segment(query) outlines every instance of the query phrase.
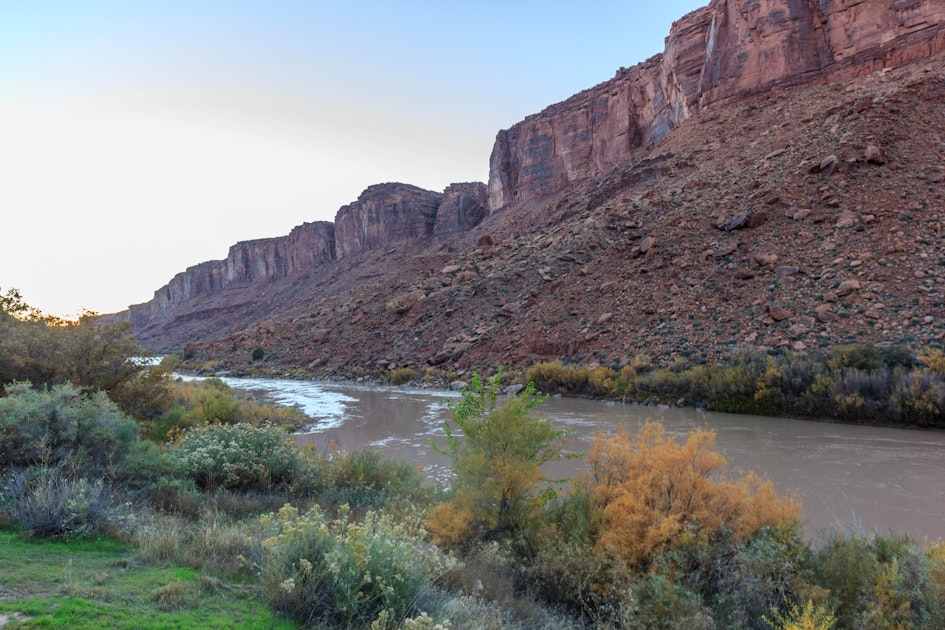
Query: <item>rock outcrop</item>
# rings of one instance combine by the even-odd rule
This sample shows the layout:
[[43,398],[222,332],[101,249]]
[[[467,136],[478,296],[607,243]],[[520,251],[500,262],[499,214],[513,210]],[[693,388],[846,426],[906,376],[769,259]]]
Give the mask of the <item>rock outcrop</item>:
[[400,183],[381,184],[368,187],[356,201],[341,208],[337,213],[335,222],[305,223],[295,228],[286,236],[241,242],[231,247],[226,259],[197,264],[176,275],[169,283],[156,291],[152,301],[130,307],[126,317],[138,328],[142,328],[153,318],[161,316],[177,306],[196,299],[209,296],[231,287],[275,280],[316,269],[332,261],[362,252],[374,250],[399,241],[437,237],[446,240],[459,237],[477,225],[487,214],[486,185],[480,182],[451,184],[443,194]]
[[480,182],[471,183],[451,184],[444,192],[437,212],[433,235],[439,240],[448,240],[458,238],[480,223],[488,215],[488,198],[486,185]]
[[716,0],[676,22],[667,38],[664,52],[632,68],[619,70],[614,79],[580,93],[498,133],[490,160],[489,207],[492,211],[509,204],[557,193],[573,182],[597,176],[631,156],[636,149],[660,140],[674,127],[708,107],[737,101],[763,92],[861,76],[914,61],[945,50],[945,4],[938,0],[834,0],[823,2],[800,0]]
[[341,258],[360,252],[382,247],[390,242],[432,236],[442,195],[410,185],[389,183],[370,186],[361,194],[356,202],[344,206],[337,212],[335,220],[336,257]]
[[[160,349],[226,337],[213,353],[239,352],[263,343],[279,349],[288,365],[317,366],[392,365],[401,356],[412,364],[451,362],[453,368],[555,357],[584,361],[623,361],[639,352],[721,356],[734,342],[796,348],[897,339],[942,340],[941,285],[939,244],[942,168],[940,107],[945,83],[945,0],[716,0],[675,23],[662,53],[499,133],[490,160],[489,184],[455,184],[438,193],[403,184],[376,184],[338,211],[334,223],[304,224],[285,237],[236,244],[226,259],[192,266],[127,314],[140,338]],[[477,242],[454,242],[484,220],[489,225]],[[262,320],[278,321],[264,340],[251,331]],[[852,278],[837,276],[846,263],[861,288],[850,290]],[[926,259],[928,268],[891,271]],[[912,252],[912,241],[929,249]]]
[[226,259],[203,262],[177,274],[168,284],[157,290],[151,302],[130,307],[130,320],[138,326],[152,317],[164,314],[175,306],[203,296],[211,295],[229,287],[282,278],[311,268],[334,259],[335,242],[334,237],[334,225],[329,222],[312,222],[297,226],[287,236],[239,242],[231,247]]

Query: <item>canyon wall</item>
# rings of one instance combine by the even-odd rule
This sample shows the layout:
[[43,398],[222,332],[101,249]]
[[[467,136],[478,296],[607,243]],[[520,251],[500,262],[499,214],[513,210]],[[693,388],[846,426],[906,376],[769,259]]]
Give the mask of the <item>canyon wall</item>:
[[675,126],[710,106],[740,100],[766,91],[860,76],[920,59],[945,49],[945,2],[938,0],[713,0],[708,6],[688,14],[674,24],[662,53],[630,69],[621,69],[613,79],[552,106],[498,133],[490,160],[489,207],[492,211],[509,204],[556,193],[572,182],[592,177],[630,157],[637,148],[659,141]]
[[443,194],[404,184],[394,183],[373,185],[366,189],[356,201],[343,207],[338,211],[334,222],[305,223],[295,228],[286,236],[241,242],[231,247],[226,258],[197,264],[174,276],[169,283],[156,291],[151,301],[129,307],[127,317],[137,329],[143,327],[153,318],[163,315],[178,305],[217,293],[227,288],[274,280],[316,269],[336,259],[383,247],[393,242],[418,238],[444,240],[457,238],[479,223],[487,214],[486,185],[478,182],[449,185]]
[[131,307],[127,316],[138,328],[180,304],[233,287],[274,280],[406,239],[451,240],[463,235],[491,212],[507,205],[558,193],[574,182],[594,178],[633,156],[636,150],[660,141],[677,125],[711,107],[741,100],[760,93],[838,79],[853,78],[911,62],[945,50],[945,0],[714,0],[674,23],[663,52],[631,68],[621,68],[613,79],[573,96],[498,133],[490,159],[489,183],[453,184],[443,194],[399,183],[371,185],[352,203],[339,209],[334,222],[305,223],[286,236],[234,244],[225,260],[200,263],[179,274],[157,292],[151,302]]
[[488,214],[487,186],[481,182],[453,184],[445,189],[437,213],[433,233],[434,237],[439,240],[446,240],[458,238],[480,223]]
[[333,223],[328,222],[313,222],[296,226],[288,236],[254,240],[237,243],[230,248],[227,259],[203,262],[175,275],[169,283],[157,290],[151,302],[131,307],[131,321],[137,325],[151,317],[161,315],[177,305],[199,297],[215,293],[229,287],[280,278],[311,268],[334,259],[335,244]]
[[335,217],[336,252],[338,259],[360,252],[382,247],[393,241],[428,237],[432,236],[442,194],[403,184],[380,184],[368,187],[356,201],[340,208]]

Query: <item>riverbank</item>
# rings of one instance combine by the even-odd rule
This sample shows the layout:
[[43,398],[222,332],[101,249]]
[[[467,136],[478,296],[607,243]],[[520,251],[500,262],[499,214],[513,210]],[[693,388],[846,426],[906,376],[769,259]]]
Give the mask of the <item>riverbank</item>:
[[[532,381],[544,393],[627,402],[698,408],[722,412],[897,427],[945,430],[945,355],[939,348],[925,348],[915,353],[902,346],[838,346],[828,350],[803,353],[745,350],[734,352],[725,363],[689,363],[680,359],[659,366],[640,356],[624,366],[570,365],[559,360],[534,364],[520,373],[507,373],[506,385],[523,385]],[[177,362],[178,367],[200,374],[208,374],[402,385],[436,389],[457,388],[472,374],[468,371],[451,372],[427,366],[387,364],[370,366],[338,373],[282,365],[276,356],[247,361],[230,358],[208,361],[192,356]],[[496,366],[482,368],[481,373],[494,374]]]

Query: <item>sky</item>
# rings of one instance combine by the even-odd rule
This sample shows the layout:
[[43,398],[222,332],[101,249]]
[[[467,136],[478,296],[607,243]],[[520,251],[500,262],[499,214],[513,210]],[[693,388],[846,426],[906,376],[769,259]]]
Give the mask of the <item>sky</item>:
[[148,300],[177,273],[200,262],[225,258],[230,246],[240,241],[284,235],[303,222],[334,219],[335,213],[373,183],[404,182],[440,192],[452,182],[487,181],[489,156],[497,132],[662,51],[671,23],[709,0],[468,1],[172,0],[54,0],[19,2],[0,0],[0,293],[16,287],[29,304],[51,314],[70,317],[85,311],[111,313]]

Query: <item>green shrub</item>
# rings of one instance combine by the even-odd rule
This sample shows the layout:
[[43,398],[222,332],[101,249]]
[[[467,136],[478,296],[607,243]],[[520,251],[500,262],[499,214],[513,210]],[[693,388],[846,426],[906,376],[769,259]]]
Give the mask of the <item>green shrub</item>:
[[587,620],[595,627],[620,627],[620,620],[624,612],[624,604],[629,601],[635,576],[619,554],[594,549],[591,544],[576,542],[563,542],[550,537],[522,572],[530,584],[544,600],[571,613]]
[[464,546],[471,541],[513,536],[525,540],[536,528],[541,508],[554,493],[547,490],[548,479],[541,468],[544,464],[564,457],[563,448],[568,431],[556,429],[550,420],[532,417],[528,412],[546,398],[536,393],[532,383],[517,395],[508,397],[501,406],[498,401],[502,374],[501,370],[484,385],[475,372],[469,386],[463,389],[460,401],[449,405],[452,421],[459,430],[455,433],[448,420],[444,424],[446,447],[440,448],[431,441],[431,445],[451,459],[455,476],[448,499],[433,510],[428,525],[435,540],[443,544]]
[[0,501],[0,510],[35,536],[68,538],[109,532],[125,522],[124,510],[116,505],[110,484],[101,479],[89,479],[67,471],[61,467],[36,467],[9,472],[4,480]]
[[154,411],[153,403],[159,402],[164,393],[166,375],[132,359],[146,354],[137,345],[132,335],[130,322],[107,323],[90,313],[84,313],[74,322],[43,314],[24,302],[18,291],[11,289],[0,296],[0,394],[4,385],[13,381],[27,381],[38,387],[48,387],[69,381],[78,388],[87,388],[93,391],[105,391],[122,410],[139,418]]
[[932,347],[927,347],[918,352],[918,359],[928,372],[930,372],[945,377],[945,353],[940,348]]
[[699,595],[663,575],[650,573],[643,576],[631,591],[631,599],[625,603],[621,614],[623,627],[651,630],[663,629],[672,630],[683,628],[690,630],[712,630],[716,627],[709,610]]
[[342,505],[347,504],[353,507],[381,509],[391,507],[404,502],[408,504],[422,506],[428,504],[435,491],[415,468],[405,461],[385,458],[378,452],[368,448],[353,452],[333,451],[308,451],[307,466],[301,489],[304,493],[317,499],[320,504]]
[[814,554],[811,562],[814,583],[829,590],[828,603],[833,606],[839,627],[899,628],[941,628],[945,622],[945,602],[942,598],[942,585],[934,577],[930,555],[922,552],[907,534],[883,534],[843,536],[832,534]]
[[262,360],[265,356],[265,350],[261,347],[256,347],[252,350],[251,357],[252,361],[257,361]]
[[270,537],[263,542],[267,555],[261,573],[264,593],[270,605],[294,619],[311,625],[328,624],[338,627],[366,627],[385,611],[388,619],[401,619],[412,613],[419,594],[451,566],[446,559],[405,528],[374,512],[368,512],[360,523],[351,522],[346,509],[341,509],[339,518],[331,520],[317,507],[303,514],[289,504],[277,513],[263,516],[262,525]]
[[827,362],[828,366],[833,369],[852,368],[867,372],[877,370],[883,367],[883,359],[877,347],[872,345],[856,346],[849,345],[834,347]]
[[799,599],[801,593],[809,590],[806,585],[810,552],[808,544],[803,540],[800,523],[784,521],[774,526],[766,527],[753,537],[744,541],[736,540],[729,531],[705,541],[696,541],[664,555],[657,563],[662,573],[675,576],[693,591],[699,593],[711,607],[717,627],[770,630],[763,617],[774,611],[788,611],[791,604]]
[[945,376],[930,371],[928,372],[912,372],[899,378],[894,388],[891,403],[901,421],[921,426],[945,427]]
[[525,374],[526,382],[534,383],[535,388],[542,392],[553,392],[601,397],[612,397],[621,395],[621,388],[619,383],[620,375],[612,369],[600,366],[595,367],[581,366],[565,366],[561,361],[557,360],[552,362],[539,362],[529,367]]
[[416,373],[413,368],[407,367],[402,367],[390,371],[388,375],[388,382],[393,385],[403,385],[410,382],[416,378]]
[[271,425],[299,427],[309,423],[309,418],[295,408],[261,403],[246,398],[217,378],[210,378],[197,381],[179,381],[171,384],[172,402],[161,415],[148,424],[147,438],[159,442],[163,442],[177,435],[185,429],[213,424],[230,424],[243,423],[259,426]]
[[299,480],[304,470],[305,463],[299,451],[284,430],[273,427],[255,427],[245,424],[230,425],[215,425],[187,430],[179,441],[169,449],[169,453],[174,459],[181,475],[191,480],[202,490],[228,489],[235,490],[266,490],[290,487]]
[[704,404],[710,411],[831,418],[868,423],[898,423],[921,426],[945,426],[945,362],[942,351],[936,348],[923,349],[917,356],[904,346],[837,346],[828,352],[786,353],[737,348],[727,360],[713,365],[689,365],[677,359],[659,368],[637,360],[617,371],[605,367],[566,366],[560,361],[533,364],[526,372],[527,380],[534,382],[540,391],[608,397],[620,397],[641,402]]
[[818,605],[809,599],[802,608],[793,603],[789,605],[787,611],[776,611],[772,620],[762,617],[767,627],[776,630],[830,630],[835,626],[836,618],[831,612],[822,605]]
[[28,383],[18,382],[7,386],[8,397],[0,399],[0,469],[14,466],[55,465],[66,462],[90,476],[103,476],[115,480],[125,467],[127,457],[135,450],[139,432],[137,424],[127,416],[101,391],[86,397],[70,383],[57,385],[49,389],[33,390]]

